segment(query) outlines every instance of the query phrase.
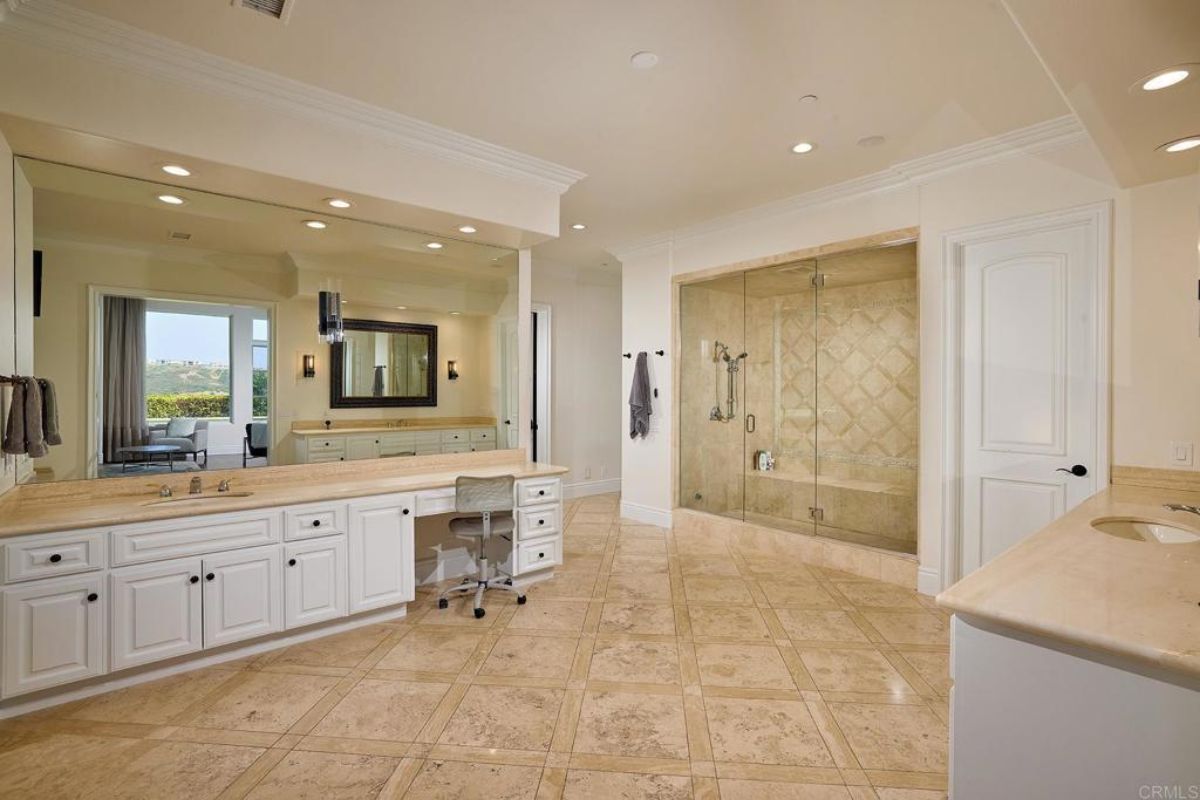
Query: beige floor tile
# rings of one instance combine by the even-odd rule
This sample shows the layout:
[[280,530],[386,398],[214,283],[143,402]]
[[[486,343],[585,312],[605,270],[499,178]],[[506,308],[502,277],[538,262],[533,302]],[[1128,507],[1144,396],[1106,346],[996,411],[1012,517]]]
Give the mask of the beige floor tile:
[[525,750],[548,750],[550,745],[558,712],[564,693],[559,690],[480,685],[470,687],[439,738],[439,743],[469,746]]
[[702,685],[743,688],[793,690],[795,686],[785,661],[775,646],[768,645],[696,643],[695,650]]
[[399,759],[377,756],[301,751],[292,751],[277,764],[247,796],[249,800],[371,800],[377,796],[399,763]]
[[680,673],[678,649],[674,642],[653,642],[633,640],[601,640],[594,645],[589,676],[589,680],[622,682],[676,684],[680,683]]
[[666,574],[669,570],[669,563],[667,557],[623,554],[619,551],[613,560],[611,570],[615,574],[627,575],[650,574]]
[[814,610],[782,608],[776,610],[776,614],[783,628],[792,639],[797,641],[846,642],[867,642],[868,638],[864,633],[845,612],[829,610]]
[[567,776],[562,800],[693,800],[691,778],[680,776],[575,770],[569,770]]
[[542,771],[540,767],[474,763],[455,761],[427,760],[404,796],[405,800],[532,800],[536,796]]
[[497,641],[480,670],[481,675],[533,678],[566,679],[570,671],[578,643],[578,639],[542,636],[503,635]]
[[880,787],[875,789],[877,796],[880,800],[945,800],[948,796],[945,791],[918,789],[890,788]]
[[820,735],[816,725],[803,701],[705,697],[705,704],[714,757],[717,761],[806,766],[833,767],[834,762]]
[[632,603],[644,602],[655,603],[669,603],[672,599],[670,581],[666,574],[613,574],[609,580],[606,596],[606,601]]
[[227,682],[237,674],[233,671],[209,668],[193,671],[103,694],[89,700],[66,716],[74,719],[113,722],[165,724]]
[[764,640],[770,639],[770,633],[760,612],[754,607],[722,606],[689,606],[688,613],[694,637],[724,637],[743,641]]
[[358,682],[317,725],[311,734],[318,736],[406,741],[413,741],[433,712],[450,686],[446,683],[424,683],[368,679]]
[[913,590],[885,583],[867,582],[839,582],[834,584],[838,591],[857,607],[917,609],[923,606],[918,600],[919,595]]
[[294,665],[337,667],[355,667],[373,651],[396,627],[385,625],[371,625],[342,633],[315,639],[285,649],[268,662],[273,666]]
[[179,742],[162,742],[127,762],[114,761],[108,774],[82,795],[127,800],[155,797],[215,798],[265,751],[261,748]]
[[578,601],[539,599],[535,601],[532,599],[524,605],[519,607],[506,628],[512,631],[524,630],[551,631],[570,633],[580,633],[588,610],[588,602]]
[[900,654],[914,669],[939,695],[944,696],[948,695],[952,684],[949,674],[949,654],[945,652],[911,651],[901,650]]
[[830,709],[864,769],[944,773],[947,769],[947,728],[926,706],[830,703]]
[[914,691],[883,655],[874,650],[862,649],[802,649],[799,652],[802,661],[819,689],[824,691],[886,693],[892,694],[909,693]]
[[785,607],[827,609],[837,608],[837,601],[819,583],[802,581],[786,582],[759,579],[758,584],[773,607]]
[[676,635],[674,608],[669,605],[635,604],[612,602],[604,602],[599,627],[600,633],[613,633],[659,635]]
[[0,751],[0,776],[4,794],[17,798],[89,797],[108,780],[114,765],[131,759],[145,743],[137,740],[108,737],[53,734],[5,741]]
[[482,633],[452,630],[447,631],[432,627],[419,626],[405,637],[374,666],[381,669],[436,672],[457,672],[462,669],[482,638]]
[[721,779],[719,783],[721,800],[854,800],[847,788],[842,786],[810,784],[788,783],[776,781]]
[[578,753],[590,753],[604,755],[687,759],[689,752],[682,696],[627,693],[602,692],[585,695],[576,731],[573,750]]
[[688,576],[683,579],[688,604],[744,604],[749,605],[753,603],[753,598],[745,582],[741,578],[717,576]]
[[696,556],[682,554],[676,558],[684,577],[693,576],[736,577],[740,574],[735,563],[730,559],[726,557]]
[[642,556],[666,559],[667,555],[667,549],[665,541],[656,537],[639,537],[635,535],[620,534],[617,539],[616,556]]
[[228,693],[218,699],[189,723],[193,726],[252,731],[285,732],[338,683],[338,678],[322,676],[297,675],[280,673],[251,673]]
[[949,627],[945,620],[938,615],[927,611],[898,612],[866,610],[862,615],[879,631],[888,642],[896,644],[949,645]]

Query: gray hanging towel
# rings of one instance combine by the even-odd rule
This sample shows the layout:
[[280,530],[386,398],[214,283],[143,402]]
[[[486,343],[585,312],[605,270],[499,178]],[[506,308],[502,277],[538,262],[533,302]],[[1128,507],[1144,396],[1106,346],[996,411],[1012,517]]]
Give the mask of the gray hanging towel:
[[49,445],[61,445],[62,441],[59,426],[55,388],[53,383],[49,379],[40,378],[38,381],[42,396],[42,426],[45,443]]
[[374,366],[373,388],[372,391],[374,397],[382,397],[384,393],[384,366]]
[[630,438],[647,437],[650,427],[650,417],[652,413],[651,402],[652,394],[648,369],[648,357],[646,352],[642,351],[637,355],[629,400],[630,412]]
[[4,453],[15,455],[26,453],[25,434],[25,379],[15,378],[12,384],[9,412],[2,447]]
[[43,405],[42,394],[39,382],[36,378],[25,378],[25,417],[24,421],[26,453],[31,457],[38,458],[45,456],[48,452],[48,448],[45,438],[43,427]]

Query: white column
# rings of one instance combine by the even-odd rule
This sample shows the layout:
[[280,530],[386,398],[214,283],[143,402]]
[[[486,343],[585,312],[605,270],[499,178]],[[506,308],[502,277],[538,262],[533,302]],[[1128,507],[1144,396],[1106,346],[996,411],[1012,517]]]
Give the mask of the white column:
[[527,248],[518,251],[518,293],[517,316],[519,395],[519,415],[518,447],[525,450],[527,454],[531,452],[532,387],[533,371],[532,352],[533,348],[532,313],[532,257],[531,250]]

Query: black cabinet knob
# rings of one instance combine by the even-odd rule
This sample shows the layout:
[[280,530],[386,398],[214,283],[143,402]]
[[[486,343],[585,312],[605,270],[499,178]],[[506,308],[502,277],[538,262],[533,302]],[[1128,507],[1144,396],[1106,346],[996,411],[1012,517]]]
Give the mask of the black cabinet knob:
[[192,584],[198,583],[200,579],[199,576],[191,576],[188,581]]
[[56,553],[49,556],[49,562],[53,563],[57,563],[62,560],[62,556]]
[[312,527],[320,527],[321,523],[321,522],[318,518],[317,520],[313,520],[312,525]]
[[99,595],[96,593],[88,593],[87,598],[88,602],[94,602],[98,599]]
[[210,572],[205,575],[205,579],[208,581],[213,581],[215,578],[215,574]]
[[539,496],[544,496],[545,494],[545,490],[539,490],[538,493]]
[[538,558],[540,559],[545,557],[545,555],[543,552],[539,552],[538,554]]
[[408,508],[404,508],[402,511],[403,516],[404,515],[408,515],[410,514],[410,510]]
[[295,558],[293,558],[288,560],[288,566],[295,566],[297,562]]
[[544,525],[545,520],[539,518],[538,523],[539,526]]

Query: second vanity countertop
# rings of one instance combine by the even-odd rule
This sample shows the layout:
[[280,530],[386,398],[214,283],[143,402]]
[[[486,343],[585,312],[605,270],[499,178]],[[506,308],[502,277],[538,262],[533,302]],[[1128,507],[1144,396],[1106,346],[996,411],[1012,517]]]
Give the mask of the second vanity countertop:
[[[450,487],[461,474],[482,477],[512,475],[519,479],[560,476],[569,468],[526,461],[523,451],[511,450],[309,465],[299,465],[242,470],[207,471],[19,486],[0,498],[0,538],[29,534],[107,526],[288,505]],[[205,496],[213,494],[220,479],[230,479],[233,492],[252,492],[251,496],[180,502],[156,503],[159,485],[170,485],[176,498],[187,497],[189,481],[195,476],[202,478]]]
[[496,428],[495,419],[475,418],[441,419],[437,418],[409,418],[393,424],[378,420],[365,420],[360,424],[348,421],[339,421],[329,429],[318,423],[310,424],[297,423],[290,431],[292,435],[303,437],[316,436],[331,436],[374,433],[395,433],[480,428]]
[[1091,521],[1102,517],[1150,519],[1200,533],[1200,516],[1163,509],[1164,503],[1200,504],[1200,493],[1116,485],[1100,492],[1055,522],[1005,552],[940,594],[936,601],[944,608],[1052,639],[1126,657],[1200,677],[1200,542],[1170,545],[1121,539],[1092,529]]

